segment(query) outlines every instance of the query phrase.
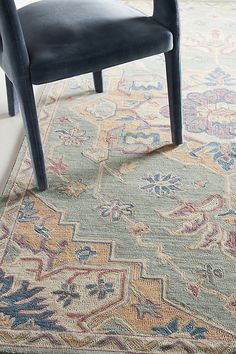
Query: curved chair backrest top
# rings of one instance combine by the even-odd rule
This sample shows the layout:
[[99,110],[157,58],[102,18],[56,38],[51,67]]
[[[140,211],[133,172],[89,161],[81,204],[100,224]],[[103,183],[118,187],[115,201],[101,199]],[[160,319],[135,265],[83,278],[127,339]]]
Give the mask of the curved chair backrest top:
[[21,26],[14,1],[15,0],[0,0],[0,64],[9,78],[14,81],[18,77],[28,75],[29,65],[29,59],[27,49],[25,43],[23,34]]
[[161,24],[170,30],[174,35],[178,37],[179,35],[180,28],[179,13],[179,7],[178,0],[154,0],[154,8],[153,17]]

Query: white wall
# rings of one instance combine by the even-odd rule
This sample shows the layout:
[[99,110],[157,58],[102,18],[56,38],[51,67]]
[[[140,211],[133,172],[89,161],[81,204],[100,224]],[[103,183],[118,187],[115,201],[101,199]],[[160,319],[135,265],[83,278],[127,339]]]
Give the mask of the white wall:
[[[3,71],[0,68],[0,196],[10,174],[16,158],[24,136],[24,131],[22,121],[20,114],[15,117],[9,117],[7,113],[7,104],[5,86],[5,79]],[[17,8],[27,5],[32,2],[36,2],[38,0],[15,0]],[[37,87],[35,87],[36,98],[37,100]]]

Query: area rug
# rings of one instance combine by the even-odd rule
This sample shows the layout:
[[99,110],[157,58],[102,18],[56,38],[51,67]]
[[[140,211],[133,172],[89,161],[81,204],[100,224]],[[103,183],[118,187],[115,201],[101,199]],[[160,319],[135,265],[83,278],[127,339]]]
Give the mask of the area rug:
[[[236,108],[235,24],[236,3],[232,1],[201,1],[181,0],[183,76],[185,143],[179,147],[171,146],[166,80],[163,56],[153,57],[104,71],[105,90],[103,94],[95,94],[91,74],[45,86],[38,108],[50,187],[46,192],[36,192],[26,141],[23,145],[1,201],[0,228],[0,344],[1,352],[38,353],[187,353],[236,354]],[[125,1],[148,13],[152,13],[152,0]]]

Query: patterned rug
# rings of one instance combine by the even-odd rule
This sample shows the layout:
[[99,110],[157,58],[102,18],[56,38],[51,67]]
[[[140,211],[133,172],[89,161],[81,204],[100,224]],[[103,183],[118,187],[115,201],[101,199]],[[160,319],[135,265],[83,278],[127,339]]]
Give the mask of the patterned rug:
[[[164,61],[163,56],[153,57],[104,71],[105,89],[104,94],[95,94],[91,74],[48,85],[44,90],[38,108],[44,144],[50,188],[41,194],[33,188],[32,170],[26,143],[24,143],[0,203],[0,254],[1,258],[0,279],[0,342],[2,352],[39,353],[150,353],[205,353],[236,354],[236,262],[236,68],[235,64],[236,48],[236,3],[232,1],[204,1],[182,0],[181,5],[183,36],[183,80],[185,144],[176,148],[170,144],[170,134]],[[151,0],[131,0],[126,2],[149,13],[153,10]]]

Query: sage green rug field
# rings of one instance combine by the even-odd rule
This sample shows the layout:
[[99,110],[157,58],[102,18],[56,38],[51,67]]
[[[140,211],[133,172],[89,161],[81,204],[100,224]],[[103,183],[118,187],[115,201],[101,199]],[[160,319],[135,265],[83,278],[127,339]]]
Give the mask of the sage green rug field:
[[[232,1],[204,1],[182,0],[181,4],[183,57],[183,83],[185,143],[177,148],[171,145],[165,72],[163,56],[153,57],[104,71],[105,90],[103,94],[95,94],[91,74],[46,86],[38,107],[50,188],[41,194],[35,190],[27,144],[24,143],[0,203],[0,352],[39,353],[178,353],[236,354],[236,96],[236,3]],[[131,0],[126,2],[149,13],[152,12],[152,0]]]

